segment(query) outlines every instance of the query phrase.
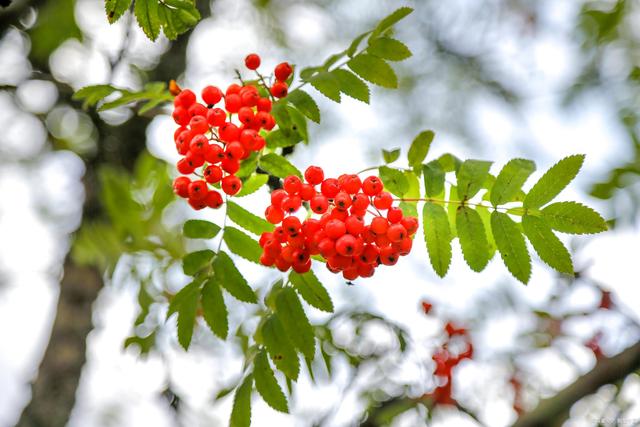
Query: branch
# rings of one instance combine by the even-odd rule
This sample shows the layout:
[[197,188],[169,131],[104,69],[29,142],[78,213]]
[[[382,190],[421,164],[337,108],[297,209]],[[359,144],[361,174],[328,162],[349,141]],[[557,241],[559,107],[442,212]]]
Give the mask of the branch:
[[541,427],[558,425],[568,417],[571,406],[576,402],[586,396],[594,393],[603,385],[614,383],[640,368],[640,341],[613,357],[601,359],[591,371],[581,376],[577,380],[555,395],[540,402],[536,408],[520,417],[511,427]]

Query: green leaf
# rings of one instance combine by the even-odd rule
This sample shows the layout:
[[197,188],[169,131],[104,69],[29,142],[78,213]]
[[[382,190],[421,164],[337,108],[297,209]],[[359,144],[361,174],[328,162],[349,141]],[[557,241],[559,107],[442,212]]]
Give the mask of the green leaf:
[[496,250],[496,245],[491,228],[491,213],[488,207],[482,206],[477,206],[475,210],[480,216],[482,220],[484,226],[484,230],[486,234],[488,247],[488,259],[491,260],[495,254]]
[[549,169],[531,189],[525,197],[523,204],[524,208],[538,208],[549,202],[554,198],[572,181],[579,171],[584,161],[584,155],[573,155],[564,158]]
[[166,36],[171,40],[175,40],[177,36],[189,30],[198,23],[201,18],[200,14],[194,3],[189,0],[165,0],[160,4],[159,13],[160,18],[163,23],[163,30]]
[[184,256],[183,261],[183,270],[186,275],[194,276],[202,269],[212,260],[214,256],[214,252],[210,249],[202,250],[190,253]]
[[564,233],[575,234],[593,234],[608,230],[604,220],[599,213],[588,207],[577,202],[558,202],[549,205],[541,211],[542,218],[554,229]]
[[255,215],[232,201],[227,201],[227,214],[230,219],[237,224],[247,230],[257,235],[261,235],[264,232],[270,232],[274,230],[275,226],[264,219]]
[[367,32],[361,34],[354,39],[347,50],[346,49],[346,53],[349,57],[353,57],[357,50],[363,39],[371,33],[371,31],[367,31]]
[[109,23],[112,24],[119,20],[122,15],[128,10],[131,4],[132,0],[105,0],[105,10],[107,17]]
[[235,265],[232,259],[224,251],[220,251],[213,263],[213,267],[218,283],[226,289],[232,296],[241,301],[251,303],[257,303],[257,298],[253,290],[248,284],[246,280],[242,275]]
[[367,52],[383,59],[393,61],[402,61],[412,56],[411,52],[407,46],[401,42],[395,39],[387,37],[381,37],[377,38],[370,38]]
[[371,37],[374,38],[383,33],[408,15],[413,12],[413,9],[409,7],[401,7],[380,21],[372,33]]
[[180,303],[177,307],[178,316],[177,321],[177,326],[178,340],[181,346],[186,350],[188,350],[192,337],[195,324],[196,312],[199,296],[199,286],[195,287],[189,287],[188,290],[181,299]]
[[459,169],[462,163],[455,155],[448,153],[444,153],[446,154],[441,155],[437,160],[440,164],[442,168],[445,172],[457,172]]
[[524,215],[522,219],[522,225],[525,234],[540,257],[543,261],[553,268],[562,273],[573,275],[573,267],[571,258],[569,252],[547,224],[541,218],[529,215]]
[[215,277],[208,280],[203,287],[201,301],[204,319],[212,332],[220,338],[225,340],[228,334],[228,312],[219,284],[222,279]]
[[303,353],[306,359],[313,360],[315,353],[315,341],[313,329],[305,313],[301,303],[295,291],[290,287],[284,287],[278,294],[276,300],[276,311],[287,334],[293,345]]
[[438,197],[444,194],[445,186],[444,188],[445,180],[445,172],[439,161],[435,160],[423,165],[422,171],[425,187],[425,192],[428,197]]
[[473,197],[482,188],[484,183],[487,178],[491,164],[489,161],[471,160],[465,160],[462,164],[456,174],[457,180],[458,194],[461,200],[467,200]]
[[330,297],[327,291],[317,278],[311,269],[309,272],[302,274],[297,273],[293,271],[289,274],[289,279],[297,291],[306,302],[320,310],[331,313],[334,311],[334,307]]
[[386,164],[391,163],[398,159],[400,155],[401,151],[400,147],[392,150],[387,150],[383,149],[382,152],[383,158]]
[[[402,195],[403,198],[408,199],[417,199],[421,197],[420,192],[420,183],[417,175],[412,171],[404,171],[403,173],[408,183],[408,188],[406,192]],[[398,206],[403,212],[404,216],[409,216],[418,217],[417,201],[410,200],[412,201],[406,200],[408,201],[402,201]]]
[[261,334],[265,345],[276,367],[288,377],[293,380],[297,380],[300,368],[299,359],[297,354],[293,346],[289,340],[277,314],[271,314],[263,324],[261,330]]
[[420,167],[427,155],[431,144],[435,135],[433,131],[429,130],[422,132],[415,137],[411,145],[407,155],[410,168],[411,166],[419,174]]
[[531,263],[525,240],[520,230],[517,225],[507,214],[495,211],[491,215],[491,227],[497,247],[505,264],[512,275],[526,285],[530,279],[531,271]]
[[457,237],[457,230],[456,223],[457,209],[461,203],[458,193],[457,187],[452,185],[449,188],[448,202],[446,208],[448,216],[451,232],[452,238]]
[[461,206],[457,208],[456,223],[456,228],[463,254],[465,260],[472,270],[479,272],[485,268],[490,258],[488,244],[482,220],[479,213],[467,206]]
[[[256,173],[256,169],[258,165],[258,152],[252,152],[248,158],[244,159],[241,163],[240,168],[236,174],[237,177],[244,178],[249,177]],[[239,194],[243,194],[244,188],[247,183],[248,182],[244,181],[242,190],[234,197],[239,197]],[[249,193],[244,193],[245,195]],[[276,131],[270,132],[272,133]]]
[[275,153],[269,153],[261,157],[259,161],[259,167],[271,175],[282,178],[285,178],[290,175],[295,175],[302,178],[301,172],[286,159],[282,156]]
[[287,110],[289,114],[292,123],[290,131],[298,135],[300,139],[307,143],[308,143],[308,136],[307,121],[304,115],[296,108],[290,105],[287,105]]
[[183,229],[183,233],[185,237],[190,238],[198,238],[209,239],[213,238],[218,234],[221,229],[217,224],[204,220],[189,220],[184,223]]
[[133,345],[137,345],[140,349],[140,354],[145,355],[149,353],[155,344],[157,334],[155,330],[154,332],[145,337],[131,336],[125,339],[123,346],[125,349]]
[[535,163],[529,160],[521,159],[512,159],[504,166],[498,175],[495,182],[492,187],[490,196],[490,200],[493,206],[499,205],[513,201],[515,196],[519,193],[523,185],[528,178],[536,169]]
[[197,292],[203,280],[196,279],[184,287],[170,299],[170,301],[167,313],[166,318],[167,319],[173,314],[177,312],[179,308],[190,296],[193,292]]
[[262,253],[262,249],[256,241],[240,230],[230,226],[226,226],[224,231],[223,238],[229,249],[232,252],[252,262],[259,263],[260,257]]
[[268,360],[267,353],[262,349],[256,356],[254,360],[254,368],[253,373],[256,389],[263,398],[266,403],[274,409],[281,412],[288,413],[289,409],[286,397],[278,383]]
[[251,395],[253,383],[253,378],[251,374],[246,377],[242,383],[237,389],[234,398],[233,406],[230,418],[229,427],[250,427],[251,421]]
[[349,68],[362,78],[377,85],[387,88],[397,88],[398,84],[398,79],[393,69],[383,60],[375,56],[369,54],[363,53],[352,58],[347,64]]
[[119,90],[111,85],[93,85],[84,87],[75,92],[72,97],[73,100],[83,100],[82,108],[86,110],[88,108],[95,105],[100,101],[114,92]]
[[134,7],[134,13],[139,25],[145,34],[150,40],[155,41],[158,37],[160,32],[161,26],[158,9],[159,3],[157,0],[135,0]]
[[299,89],[297,89],[288,94],[286,100],[292,104],[301,112],[307,117],[311,120],[317,123],[320,123],[320,111],[316,103],[312,97],[307,93]]
[[378,168],[380,177],[382,181],[386,190],[393,194],[397,196],[401,196],[406,193],[409,189],[409,183],[406,177],[402,171],[392,168],[385,166],[381,166]]
[[337,80],[341,92],[350,97],[368,104],[370,101],[370,92],[366,83],[353,73],[344,69],[336,69],[330,72]]
[[264,185],[268,182],[268,175],[264,174],[256,174],[251,175],[245,182],[244,180],[243,186],[241,190],[235,197],[243,197],[254,193]]
[[320,72],[309,79],[309,83],[321,93],[328,98],[338,103],[342,102],[341,101],[340,90],[340,85],[334,75],[328,72]]
[[423,227],[425,240],[431,264],[436,272],[440,277],[444,277],[448,270],[451,260],[452,255],[451,244],[452,237],[447,214],[442,206],[430,202],[426,202],[423,207]]

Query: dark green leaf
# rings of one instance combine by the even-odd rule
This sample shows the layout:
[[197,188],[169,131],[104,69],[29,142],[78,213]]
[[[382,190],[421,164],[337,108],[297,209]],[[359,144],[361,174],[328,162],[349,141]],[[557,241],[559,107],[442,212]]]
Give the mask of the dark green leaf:
[[412,56],[411,52],[407,46],[398,40],[387,37],[381,37],[377,38],[370,38],[367,52],[371,54],[386,60],[397,61],[402,61]]
[[178,340],[181,346],[186,350],[188,350],[192,337],[195,324],[196,312],[199,296],[199,286],[197,287],[189,287],[188,290],[181,299],[180,303],[177,307],[178,316],[177,321]]
[[426,202],[423,207],[423,222],[424,236],[431,264],[436,272],[440,277],[444,277],[448,270],[451,260],[452,255],[451,244],[452,237],[447,214],[442,206],[430,202]]
[[184,223],[183,229],[183,233],[185,237],[190,238],[197,238],[210,239],[215,237],[221,229],[218,225],[208,221],[204,220],[189,220]]
[[332,313],[334,311],[334,307],[330,297],[327,291],[312,271],[303,274],[299,274],[293,271],[289,275],[289,280],[301,296],[311,305],[323,311]]
[[388,164],[393,162],[399,158],[401,151],[400,147],[389,151],[384,149],[382,151],[384,161]]
[[255,215],[232,201],[227,201],[227,214],[230,219],[237,224],[247,230],[255,234],[260,235],[264,232],[269,232],[274,230],[275,226],[264,219]]
[[569,252],[547,224],[541,218],[529,215],[525,215],[522,219],[522,225],[525,234],[540,257],[543,261],[553,268],[562,273],[573,275],[573,266]]
[[304,115],[296,108],[290,105],[287,105],[287,110],[289,114],[292,123],[290,129],[291,133],[297,134],[299,139],[300,139],[306,143],[308,143],[308,136],[307,121]]
[[397,88],[398,84],[398,80],[396,75],[392,68],[383,60],[375,56],[369,54],[363,53],[352,58],[347,64],[351,70],[364,79],[377,85],[388,88]]
[[228,334],[228,311],[218,281],[225,280],[215,277],[210,279],[206,282],[202,291],[201,301],[204,319],[213,333],[225,341]]
[[422,169],[425,188],[425,192],[428,197],[438,197],[444,195],[445,173],[440,163],[436,159],[424,165]]
[[202,269],[207,266],[214,256],[214,252],[210,249],[202,250],[190,253],[184,256],[183,261],[183,270],[186,275],[194,276]]
[[433,131],[428,130],[422,132],[415,137],[410,147],[407,155],[409,164],[418,174],[420,166],[426,157],[435,135]]
[[340,85],[334,75],[328,72],[323,71],[313,76],[308,82],[321,93],[328,98],[336,102],[340,103],[341,99],[340,94]]
[[161,25],[158,9],[160,3],[156,0],[135,0],[134,7],[134,12],[139,25],[145,34],[150,40],[155,41],[159,35],[160,31]]
[[272,175],[282,178],[284,178],[290,175],[295,175],[302,178],[301,172],[286,159],[282,156],[275,153],[271,153],[264,155],[260,158],[259,163],[260,168]]
[[113,24],[128,10],[131,4],[132,0],[105,0],[105,9],[109,23]]
[[276,298],[276,311],[289,338],[296,348],[300,350],[308,360],[313,360],[315,353],[315,340],[312,327],[305,313],[301,303],[295,291],[290,287],[284,287],[278,294]]
[[401,7],[380,21],[374,30],[371,36],[372,38],[384,33],[387,30],[411,13],[413,12],[413,9],[409,7]]
[[385,166],[379,166],[379,174],[382,181],[386,190],[393,194],[397,196],[401,196],[405,194],[409,189],[409,183],[406,177],[402,171]]
[[484,183],[487,178],[491,164],[489,161],[471,160],[465,160],[462,164],[456,174],[457,180],[458,195],[461,200],[467,200],[473,197],[482,188]]
[[289,409],[286,397],[283,392],[277,381],[268,359],[267,354],[263,349],[256,356],[254,360],[254,368],[253,373],[256,389],[263,398],[266,403],[274,409],[281,412],[288,413]]
[[584,155],[572,155],[561,160],[549,169],[531,189],[525,197],[523,204],[524,208],[538,208],[549,202],[554,198],[572,181],[579,171],[584,161]]
[[242,197],[246,196],[255,192],[268,182],[268,175],[264,174],[256,174],[258,173],[252,175],[243,183],[243,187],[239,193],[234,196],[237,197]]
[[485,268],[489,260],[489,249],[483,222],[479,214],[474,210],[467,206],[459,206],[457,210],[456,221],[456,225],[457,233],[465,260],[472,270],[479,272]]
[[132,336],[128,337],[124,342],[124,348],[127,348],[133,345],[137,345],[140,349],[140,354],[145,355],[149,353],[155,344],[156,340],[156,331],[153,332],[146,337]]
[[535,163],[529,160],[521,159],[512,159],[504,166],[498,175],[491,189],[490,200],[492,205],[496,206],[513,201],[515,197],[519,192],[527,179],[536,169]]
[[316,123],[320,123],[320,112],[318,107],[316,103],[310,95],[300,89],[296,89],[287,95],[286,100],[291,103],[307,117]]
[[251,394],[253,386],[253,378],[251,374],[246,377],[242,383],[237,389],[234,398],[233,407],[230,418],[229,427],[250,427],[251,421]]
[[445,172],[457,172],[459,169],[462,162],[457,157],[449,153],[447,153],[440,156],[437,160],[440,164],[442,168]]
[[289,340],[279,318],[276,314],[271,314],[262,325],[261,334],[265,345],[276,367],[288,377],[293,380],[297,380],[300,368],[299,359],[297,354],[292,344]]
[[529,281],[531,273],[531,263],[525,240],[520,230],[517,225],[507,214],[495,211],[491,215],[491,227],[497,247],[505,264],[512,275],[525,284]]
[[256,241],[240,230],[230,226],[226,226],[224,233],[223,238],[229,249],[232,252],[252,262],[259,263],[259,260],[262,253],[262,249]]
[[242,275],[233,262],[233,261],[224,251],[220,251],[213,263],[213,267],[217,281],[222,286],[233,296],[240,301],[251,303],[257,303],[257,298],[253,290],[248,284],[246,280]]
[[189,298],[192,293],[197,293],[200,287],[202,280],[197,279],[185,286],[177,293],[170,299],[170,301],[166,317],[168,319],[172,314],[176,313],[181,305]]
[[330,72],[334,75],[339,85],[341,92],[348,96],[366,103],[369,103],[370,99],[370,92],[366,83],[353,73],[344,69],[336,69]]
[[607,230],[607,226],[603,218],[597,212],[590,208],[577,202],[558,202],[549,205],[542,210],[542,218],[554,229],[564,233],[575,234],[592,234],[601,232]]

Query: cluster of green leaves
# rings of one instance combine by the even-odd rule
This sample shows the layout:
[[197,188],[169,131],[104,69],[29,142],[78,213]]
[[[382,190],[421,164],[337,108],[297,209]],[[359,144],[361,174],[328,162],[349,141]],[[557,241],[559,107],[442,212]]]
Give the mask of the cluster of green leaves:
[[153,41],[157,39],[162,31],[168,39],[175,40],[179,35],[184,33],[196,25],[201,18],[200,14],[195,4],[195,0],[105,0],[105,10],[109,23],[113,23],[117,21],[131,8],[133,2],[133,12],[140,27],[148,38]]
[[[401,206],[406,214],[418,216],[417,202],[424,202],[421,215],[424,237],[432,267],[439,276],[445,277],[451,263],[453,239],[458,238],[464,259],[471,269],[478,272],[484,269],[497,251],[511,274],[523,283],[528,283],[531,273],[531,263],[525,237],[542,260],[560,273],[572,275],[574,271],[569,252],[555,233],[590,234],[607,230],[606,223],[597,212],[579,203],[570,201],[550,203],[576,176],[584,161],[584,155],[575,155],[564,158],[551,168],[525,193],[522,187],[536,168],[533,161],[522,159],[512,159],[495,176],[490,173],[491,161],[473,160],[462,161],[450,154],[445,154],[436,159],[423,164],[434,136],[431,131],[425,131],[416,137],[410,147],[407,157],[410,169],[395,168],[385,165],[378,168],[379,174],[387,190],[402,200]],[[385,162],[393,164],[400,156],[400,149],[382,152]],[[455,185],[447,179],[447,174],[455,175]],[[521,217],[521,222],[514,221],[513,217]],[[422,190],[419,181],[420,175],[423,179]]]
[[119,88],[109,84],[93,85],[85,87],[75,92],[72,99],[78,101],[82,101],[82,107],[85,109],[99,105],[97,111],[104,111],[134,103],[142,103],[137,112],[141,115],[146,113],[154,108],[172,101],[173,97],[164,82],[148,82],[141,91],[134,91],[127,89]]

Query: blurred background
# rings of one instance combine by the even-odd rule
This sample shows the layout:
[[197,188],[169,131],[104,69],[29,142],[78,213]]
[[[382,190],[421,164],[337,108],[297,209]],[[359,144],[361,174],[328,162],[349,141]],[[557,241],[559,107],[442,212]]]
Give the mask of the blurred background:
[[[300,170],[317,163],[333,176],[381,164],[380,150],[401,147],[405,153],[413,137],[424,128],[436,131],[430,159],[448,151],[461,158],[493,159],[495,172],[512,157],[532,158],[539,166],[530,183],[560,158],[573,153],[587,154],[583,170],[562,196],[592,205],[610,221],[611,231],[597,235],[566,238],[573,252],[576,278],[558,277],[534,255],[533,275],[528,287],[515,281],[496,256],[482,274],[470,272],[456,243],[450,273],[442,280],[433,273],[420,236],[410,257],[352,286],[320,267],[315,271],[330,291],[337,309],[333,317],[310,308],[309,317],[319,326],[330,371],[320,359],[314,385],[305,373],[294,387],[291,416],[279,414],[254,397],[253,426],[400,426],[615,425],[640,425],[640,297],[638,274],[640,180],[640,3],[632,0],[575,1],[476,0],[404,1],[416,11],[397,27],[397,37],[408,45],[415,56],[396,66],[401,81],[399,91],[373,90],[371,106],[347,98],[338,106],[314,91],[323,115],[322,126],[310,125],[311,145],[293,152],[291,160]],[[186,218],[221,219],[220,212],[195,213],[171,195],[170,181],[177,156],[172,140],[175,125],[166,109],[139,115],[129,106],[98,114],[70,99],[74,91],[86,85],[104,83],[139,90],[146,82],[175,80],[197,92],[207,84],[228,85],[248,52],[260,53],[266,70],[285,60],[302,66],[316,65],[401,5],[394,1],[370,0],[337,1],[237,0],[197,1],[203,20],[176,41],[148,41],[129,13],[109,26],[102,0],[15,0],[0,12],[0,426],[226,426],[233,397],[224,393],[240,380],[243,346],[257,318],[246,306],[229,301],[233,339],[222,343],[204,327],[197,329],[190,352],[185,354],[175,340],[175,320],[164,323],[163,292],[173,293],[187,282],[175,261],[197,243],[183,241],[179,228]],[[455,367],[453,389],[456,405],[417,405],[437,387],[432,356],[443,344],[443,326],[448,320],[469,329],[475,356]],[[279,275],[238,258],[237,265],[262,294]],[[239,202],[252,212],[261,213],[268,201],[267,188]],[[125,338],[152,336],[124,349]],[[606,360],[619,354],[626,356],[611,366]],[[422,301],[434,304],[427,316]]]

